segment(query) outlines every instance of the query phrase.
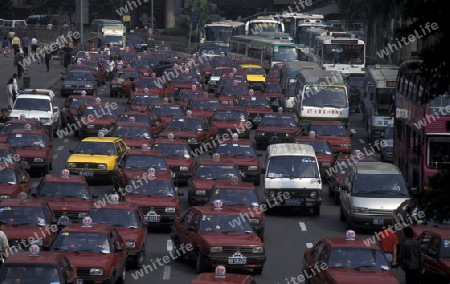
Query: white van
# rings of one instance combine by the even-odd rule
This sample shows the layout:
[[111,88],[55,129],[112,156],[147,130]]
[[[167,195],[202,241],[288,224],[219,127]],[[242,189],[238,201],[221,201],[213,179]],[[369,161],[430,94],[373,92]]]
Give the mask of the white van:
[[265,168],[261,171],[265,175],[264,194],[267,205],[270,208],[274,206],[307,207],[313,209],[313,215],[319,215],[322,198],[322,184],[319,167],[314,149],[311,145],[292,143],[281,143],[268,146],[265,164]]
[[4,20],[3,25],[1,26],[11,28],[23,27],[27,27],[27,24],[25,20]]

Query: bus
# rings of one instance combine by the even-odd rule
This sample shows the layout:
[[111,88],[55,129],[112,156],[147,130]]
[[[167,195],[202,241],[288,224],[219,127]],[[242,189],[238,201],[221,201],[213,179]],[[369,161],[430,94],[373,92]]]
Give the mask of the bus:
[[279,32],[284,33],[285,31],[284,25],[281,21],[277,20],[272,16],[260,16],[256,19],[247,21],[245,24],[245,35],[257,35],[262,32]]
[[262,32],[258,34],[258,36],[263,37],[267,37],[273,39],[282,40],[286,42],[294,43],[294,38],[288,34],[287,33],[275,32]]
[[372,65],[367,67],[363,88],[364,88],[363,109],[363,121],[365,122],[369,137],[369,141],[373,143],[379,138],[382,132],[390,125],[394,124],[395,106],[395,95],[397,75],[400,66],[392,65]]
[[364,40],[356,39],[353,34],[342,32],[328,32],[327,35],[316,36],[314,40],[314,47],[310,51],[315,62],[325,70],[344,72],[351,75],[365,75],[365,45]]
[[112,45],[121,49],[125,49],[126,45],[126,28],[124,24],[118,20],[102,19],[93,19],[90,26],[90,33],[95,39],[97,47],[100,47],[104,45],[108,45],[108,46]]
[[421,70],[422,61],[418,60],[409,60],[401,63],[398,73],[397,78],[395,101],[396,105],[396,113],[394,125],[394,154],[393,161],[401,170],[409,186],[420,191],[429,189],[429,178],[438,172],[441,167],[450,163],[450,113],[447,108],[450,104],[450,97],[448,92],[439,95],[425,104],[424,98],[431,97],[431,88],[435,82],[423,78]]
[[324,22],[324,15],[318,14],[296,13],[283,13],[283,14],[275,16],[277,20],[281,20],[285,27],[285,32],[294,38],[296,43],[299,44],[302,36],[306,29],[313,27],[326,27],[326,24]]
[[286,59],[287,62],[292,61],[297,61],[299,58],[299,51],[296,44],[286,41],[273,39],[266,37],[244,35],[242,36],[234,36],[231,38],[229,51],[227,56],[234,60],[260,65],[267,71],[272,67],[277,64],[283,63]]
[[347,128],[349,119],[349,106],[347,88],[342,77],[342,73],[325,70],[318,68],[312,69],[306,68],[299,71],[296,78],[294,93],[300,95],[294,106],[294,111],[298,116],[304,128],[312,121],[318,120],[337,121],[341,121]]
[[237,21],[225,20],[224,21],[214,22],[209,24],[205,24],[203,30],[200,41],[201,44],[214,44],[222,46],[229,46],[229,43],[231,36],[238,35],[245,35],[245,23]]

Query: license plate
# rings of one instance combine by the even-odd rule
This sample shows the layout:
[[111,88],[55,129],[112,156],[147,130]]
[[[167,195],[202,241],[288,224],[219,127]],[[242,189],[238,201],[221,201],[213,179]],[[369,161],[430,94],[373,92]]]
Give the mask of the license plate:
[[79,175],[81,175],[85,177],[92,177],[94,176],[94,172],[90,170],[84,169],[86,170],[81,170],[79,173]]
[[73,90],[73,93],[82,93],[83,90]]
[[25,169],[30,169],[30,167],[28,163],[29,162],[23,161],[21,161],[21,165],[23,168],[23,169],[27,170]]
[[256,117],[252,120],[257,121],[261,121],[261,117],[259,116]]
[[373,219],[373,224],[378,225],[383,225],[384,223],[384,219]]
[[301,205],[301,200],[297,198],[288,198],[290,199],[286,199],[285,202],[286,205]]
[[78,279],[77,282],[77,284],[83,284],[83,279]]
[[229,257],[228,260],[228,264],[247,264],[247,258],[245,257]]
[[145,218],[147,222],[154,222],[152,223],[160,222],[160,215],[146,215]]

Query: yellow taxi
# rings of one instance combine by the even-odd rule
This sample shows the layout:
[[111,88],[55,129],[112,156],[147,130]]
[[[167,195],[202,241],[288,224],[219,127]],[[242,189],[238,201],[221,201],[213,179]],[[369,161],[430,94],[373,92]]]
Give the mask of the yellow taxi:
[[125,153],[128,148],[121,138],[115,137],[104,137],[105,132],[99,131],[98,136],[85,138],[80,142],[75,150],[68,150],[71,154],[66,162],[66,167],[70,172],[70,174],[81,175],[85,177],[87,181],[97,180],[108,181],[108,182],[112,181],[112,172],[118,161],[121,161]]
[[246,69],[247,73],[246,78],[248,83],[248,87],[251,89],[258,89],[264,91],[265,87],[266,75],[264,68],[262,68],[262,66],[254,64],[242,64],[237,67],[241,69]]

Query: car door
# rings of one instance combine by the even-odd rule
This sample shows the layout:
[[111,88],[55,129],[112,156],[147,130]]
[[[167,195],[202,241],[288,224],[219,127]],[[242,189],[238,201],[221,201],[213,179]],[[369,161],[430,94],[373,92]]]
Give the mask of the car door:
[[176,227],[176,234],[179,239],[180,243],[186,245],[190,243],[188,234],[189,232],[189,228],[190,226],[191,228],[194,215],[194,213],[192,209],[188,209],[183,216],[181,220]]
[[312,274],[309,269],[308,267],[314,267],[314,266],[317,262],[323,250],[325,244],[321,241],[319,241],[314,247],[306,251],[304,255],[303,266],[303,270],[308,273]]
[[[316,272],[314,276],[310,275],[313,278],[310,278],[310,283],[313,284],[332,283],[334,280],[330,275],[326,269],[317,274],[317,270],[314,272]],[[331,251],[330,247],[325,242],[322,247],[322,249],[317,260],[317,262],[315,262],[313,267],[323,267],[321,263],[325,263],[327,266],[329,262],[329,258]]]
[[342,185],[346,186],[349,190],[340,190],[340,196],[341,206],[343,211],[348,217],[349,212],[349,208],[350,204],[349,205],[351,194],[352,188],[352,184],[351,180],[354,175],[353,171],[347,171],[343,179]]
[[126,254],[124,254],[125,246],[124,242],[120,235],[116,229],[113,229],[110,234],[110,241],[113,245],[114,249],[114,262],[113,264],[117,272],[122,272],[123,268],[126,264]]
[[[430,234],[430,239],[428,244],[424,252],[425,267],[428,273],[435,275],[440,275],[444,272],[439,270],[441,269],[440,268],[438,262],[439,262],[441,247],[441,239],[438,235],[434,234]],[[426,233],[424,237],[428,237],[428,233]]]

